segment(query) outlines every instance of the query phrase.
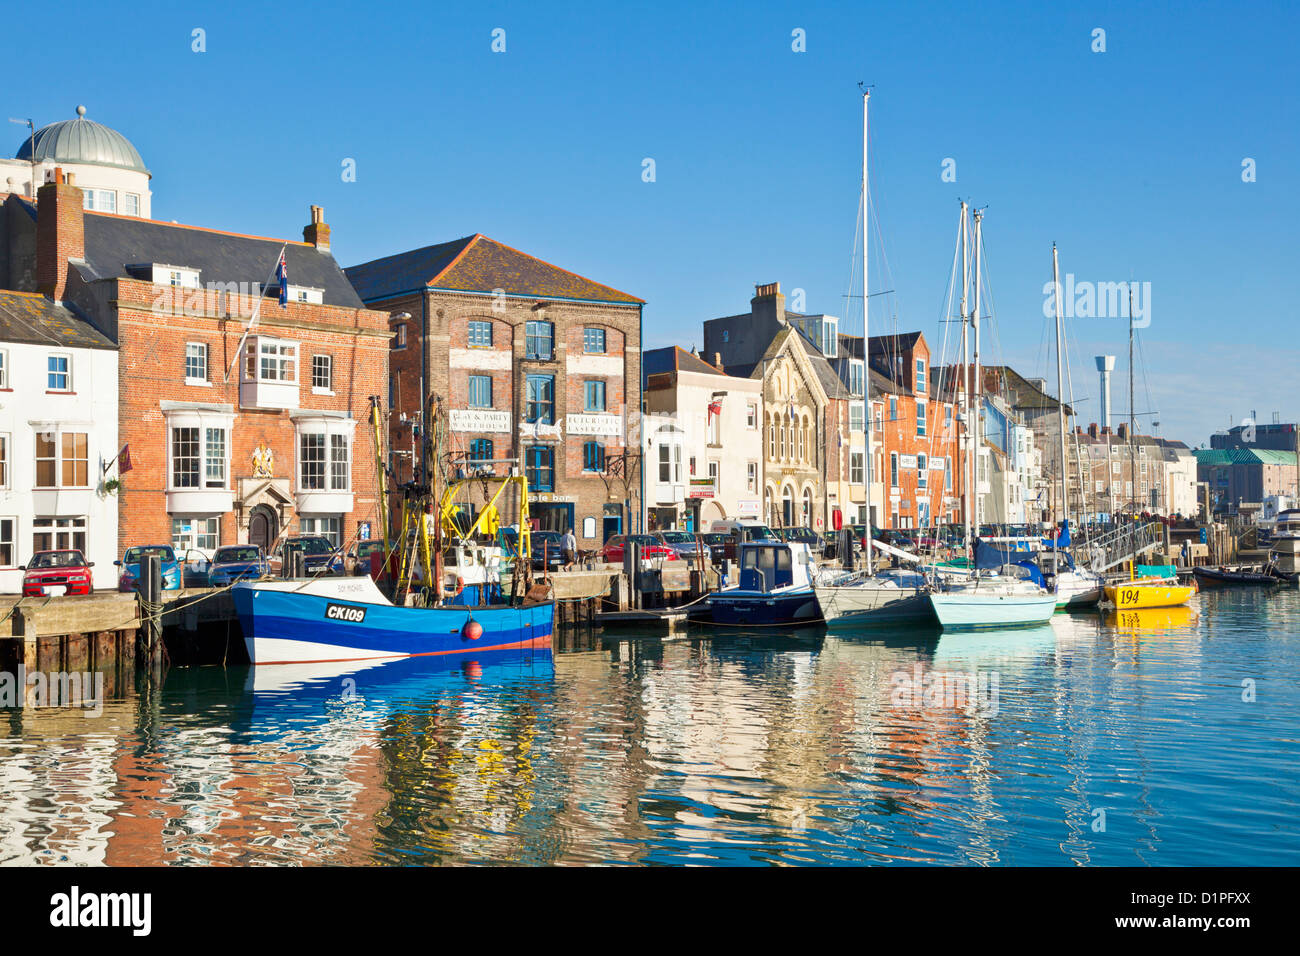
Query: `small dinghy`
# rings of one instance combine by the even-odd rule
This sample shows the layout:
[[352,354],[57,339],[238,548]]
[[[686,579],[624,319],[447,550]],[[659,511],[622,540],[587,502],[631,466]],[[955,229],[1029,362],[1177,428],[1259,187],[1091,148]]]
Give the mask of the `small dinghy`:
[[1192,569],[1198,584],[1201,588],[1212,588],[1242,586],[1258,586],[1267,587],[1278,586],[1288,582],[1287,576],[1277,573],[1270,573],[1270,569],[1221,567],[1215,568],[1198,566]]

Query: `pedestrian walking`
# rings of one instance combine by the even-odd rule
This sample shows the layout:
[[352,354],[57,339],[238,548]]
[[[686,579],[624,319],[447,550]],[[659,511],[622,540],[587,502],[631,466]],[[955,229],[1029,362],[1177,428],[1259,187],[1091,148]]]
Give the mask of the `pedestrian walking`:
[[576,540],[572,528],[569,528],[563,536],[561,541],[562,555],[565,571],[572,570],[576,557]]

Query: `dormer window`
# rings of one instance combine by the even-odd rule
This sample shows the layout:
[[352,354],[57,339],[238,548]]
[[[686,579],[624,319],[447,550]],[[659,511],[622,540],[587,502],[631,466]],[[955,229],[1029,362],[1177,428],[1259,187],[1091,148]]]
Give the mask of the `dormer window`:
[[926,365],[924,359],[916,359],[916,369],[915,392],[926,392]]
[[849,365],[849,383],[851,395],[859,396],[864,394],[865,382],[865,369],[864,364],[861,360],[851,359]]
[[168,286],[176,288],[192,288],[196,289],[200,287],[200,270],[187,267],[165,264],[151,263],[152,281],[155,285]]
[[826,358],[838,358],[838,319],[829,317],[823,317],[821,325],[822,341],[822,351]]
[[296,286],[291,284],[288,287],[288,299],[295,302],[311,304],[323,304],[323,290],[317,288]]

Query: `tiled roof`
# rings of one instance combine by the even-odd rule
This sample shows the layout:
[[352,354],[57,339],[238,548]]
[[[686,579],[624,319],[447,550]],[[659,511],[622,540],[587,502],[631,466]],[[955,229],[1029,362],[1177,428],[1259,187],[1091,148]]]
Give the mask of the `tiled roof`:
[[6,291],[0,291],[0,342],[51,345],[63,348],[80,348],[111,349],[116,348],[112,341],[68,310],[40,294]]
[[357,293],[363,300],[369,302],[381,298],[407,293],[427,285],[460,255],[477,236],[471,236],[374,260],[350,267],[344,270]]
[[243,235],[204,228],[110,214],[86,212],[84,222],[86,268],[79,271],[90,279],[133,277],[127,266],[155,263],[199,269],[201,282],[275,284],[274,271],[283,245],[290,285],[322,289],[324,304],[359,309],[363,305],[333,256],[303,242]]
[[697,356],[677,346],[648,350],[643,354],[642,363],[643,375],[647,375],[679,371],[684,371],[704,374],[721,375],[726,374],[723,370],[705,362]]
[[920,331],[903,333],[894,333],[882,335],[874,335],[870,337],[870,353],[875,354],[892,354],[904,352],[912,348],[923,335]]
[[501,290],[507,295],[641,305],[643,300],[555,266],[479,234],[363,263],[345,270],[358,294],[367,302],[411,292],[422,287],[448,291],[491,293]]

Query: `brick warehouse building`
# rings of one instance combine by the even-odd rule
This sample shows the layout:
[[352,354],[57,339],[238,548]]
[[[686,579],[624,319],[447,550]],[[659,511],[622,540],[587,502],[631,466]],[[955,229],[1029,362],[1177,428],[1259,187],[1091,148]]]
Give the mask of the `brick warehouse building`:
[[[107,470],[119,476],[119,547],[164,542],[210,554],[218,544],[249,542],[271,544],[281,532],[322,533],[340,545],[377,527],[377,490],[367,422],[370,396],[387,393],[388,315],[365,309],[330,253],[329,230],[316,206],[302,241],[287,242],[84,210],[82,191],[58,172],[38,193],[37,205],[11,194],[4,203],[5,279],[10,287],[41,292],[83,318],[119,346],[119,441],[129,447],[130,471]],[[285,248],[289,304],[279,306],[277,286],[256,306]],[[246,336],[255,309],[259,322]]]
[[391,404],[396,413],[390,434],[399,480],[409,479],[416,446],[412,425],[419,421],[421,390],[444,399],[448,414],[447,453],[457,468],[466,460],[494,460],[498,474],[521,464],[529,483],[531,519],[535,530],[574,530],[581,549],[598,548],[611,534],[639,528],[642,522],[641,355],[642,301],[477,234],[353,266],[345,271],[364,303],[393,315]]

